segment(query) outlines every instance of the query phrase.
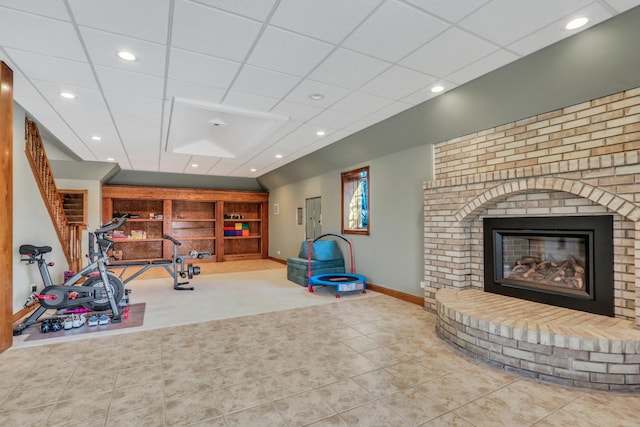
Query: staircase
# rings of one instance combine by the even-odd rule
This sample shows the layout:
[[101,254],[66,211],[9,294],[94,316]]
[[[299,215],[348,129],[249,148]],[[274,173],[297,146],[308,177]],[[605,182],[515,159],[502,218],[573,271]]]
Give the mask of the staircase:
[[64,202],[58,193],[50,165],[36,123],[27,119],[25,125],[25,153],[50,216],[70,269],[76,271],[81,270],[82,259],[81,254],[82,224],[70,223],[67,219],[64,208]]

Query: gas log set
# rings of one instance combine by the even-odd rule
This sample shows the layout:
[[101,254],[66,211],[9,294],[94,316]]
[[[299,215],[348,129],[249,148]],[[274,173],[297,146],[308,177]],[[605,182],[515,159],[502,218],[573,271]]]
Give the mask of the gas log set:
[[515,265],[508,274],[505,274],[505,278],[516,280],[532,282],[538,285],[544,285],[574,289],[583,289],[585,285],[584,280],[585,268],[579,265],[575,259],[571,257],[559,262],[545,261],[535,257],[524,257],[516,261]]

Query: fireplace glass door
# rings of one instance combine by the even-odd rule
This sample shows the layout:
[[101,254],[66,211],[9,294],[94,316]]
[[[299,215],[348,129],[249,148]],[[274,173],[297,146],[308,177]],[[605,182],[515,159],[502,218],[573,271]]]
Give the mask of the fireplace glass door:
[[499,264],[497,282],[506,286],[518,286],[537,290],[541,292],[568,294],[578,297],[589,298],[591,267],[588,244],[592,239],[592,233],[569,234],[550,231],[535,233],[514,233],[502,230],[494,230],[496,240],[496,250],[500,251],[497,257]]
[[484,262],[484,287],[485,291],[588,312],[613,316],[613,218],[609,215],[595,216],[483,218]]

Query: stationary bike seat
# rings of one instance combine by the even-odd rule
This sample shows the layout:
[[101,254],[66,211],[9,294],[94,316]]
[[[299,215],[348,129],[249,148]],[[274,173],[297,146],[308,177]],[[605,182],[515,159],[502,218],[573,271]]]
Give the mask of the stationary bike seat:
[[19,249],[19,253],[22,255],[26,255],[37,256],[41,254],[48,253],[52,251],[52,248],[49,246],[37,246],[26,244],[25,245],[21,245]]

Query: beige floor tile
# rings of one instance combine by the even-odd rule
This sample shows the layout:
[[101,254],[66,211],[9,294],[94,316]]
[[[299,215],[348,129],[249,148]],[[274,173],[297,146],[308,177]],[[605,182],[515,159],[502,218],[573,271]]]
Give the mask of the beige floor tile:
[[407,388],[410,386],[407,382],[390,374],[384,370],[380,369],[353,378],[352,379],[376,398],[387,396]]
[[380,401],[374,401],[340,414],[340,417],[343,418],[350,427],[400,427],[412,425],[405,421]]
[[258,379],[218,389],[215,392],[219,400],[221,409],[223,414],[239,411],[250,407],[260,405],[268,402],[274,397],[265,392]]
[[474,427],[474,425],[467,421],[463,418],[451,412],[449,412],[439,417],[420,425],[422,427]]
[[106,427],[123,427],[127,426],[136,427],[152,427],[163,426],[165,422],[164,415],[164,409],[162,403],[158,406],[151,406],[134,410],[125,412],[110,413],[107,418]]
[[286,427],[287,425],[277,409],[272,403],[269,403],[251,408],[223,416],[227,427],[246,427],[250,426],[271,427]]
[[324,401],[326,401],[336,412],[340,413],[374,400],[374,397],[358,384],[354,380],[348,379],[319,388],[317,391]]
[[66,426],[92,422],[100,418],[103,425],[106,420],[111,398],[111,392],[107,393],[88,393],[81,397],[77,397],[71,400],[58,401],[53,407],[46,424],[48,426]]
[[563,405],[562,401],[553,403],[526,392],[520,390],[514,387],[508,386],[504,387],[485,396],[498,404],[497,405],[501,408],[515,414],[519,415],[526,420],[531,423],[541,420],[558,409]]
[[337,414],[322,398],[318,391],[313,390],[311,391],[294,395],[274,402],[275,406],[286,422],[288,426],[292,427],[297,426],[303,426],[326,418]]
[[0,410],[0,425],[5,426],[36,427],[45,426],[50,413],[53,408],[54,404],[45,405],[32,407],[18,406],[12,406],[9,410]]
[[205,392],[203,393],[192,394],[185,397],[166,401],[165,404],[165,417],[167,426],[186,426],[217,418],[222,415],[222,406],[217,396],[212,392]]
[[162,382],[158,381],[113,390],[111,402],[109,409],[110,414],[113,414],[156,405],[163,401]]
[[308,427],[347,427],[349,426],[338,414],[333,416],[329,417],[314,423],[308,425]]
[[181,375],[174,377],[165,378],[164,381],[163,388],[164,398],[168,400],[185,396],[191,394],[213,391],[212,380],[208,373],[197,375],[198,376]]
[[428,395],[414,388],[411,388],[394,394],[381,400],[384,404],[397,414],[403,419],[411,425],[417,425],[435,418],[449,411],[447,407],[434,401],[429,399]]
[[507,411],[503,408],[497,406],[495,402],[486,398],[481,398],[475,401],[455,410],[454,413],[468,421],[474,425],[481,426],[499,426],[510,427],[529,426],[531,423],[519,415]]
[[115,385],[115,389],[144,384],[152,382],[158,382],[162,380],[162,365],[158,362],[153,364],[137,366],[133,368],[118,370]]

